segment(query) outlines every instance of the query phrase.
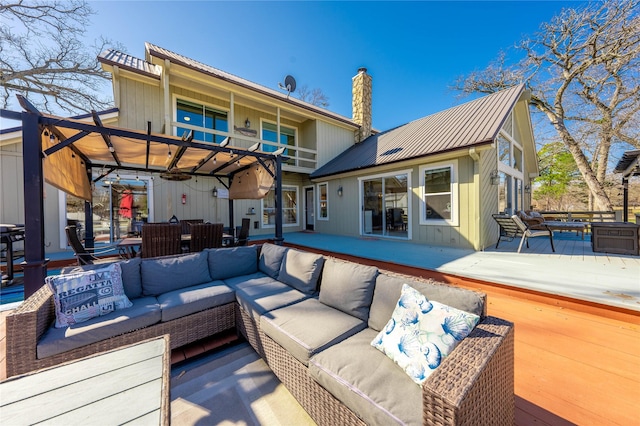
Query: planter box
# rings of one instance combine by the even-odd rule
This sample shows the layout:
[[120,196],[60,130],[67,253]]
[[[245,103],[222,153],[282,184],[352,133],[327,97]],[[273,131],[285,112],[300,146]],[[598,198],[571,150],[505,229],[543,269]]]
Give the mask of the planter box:
[[631,223],[617,222],[611,223],[591,223],[592,239],[592,248],[594,252],[601,252],[631,255],[640,255],[639,250],[639,231],[640,225]]

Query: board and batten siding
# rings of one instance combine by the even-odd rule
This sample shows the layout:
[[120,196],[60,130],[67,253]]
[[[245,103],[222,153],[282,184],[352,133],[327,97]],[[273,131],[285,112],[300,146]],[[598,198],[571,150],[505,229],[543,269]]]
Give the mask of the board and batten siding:
[[147,131],[147,122],[151,121],[152,132],[162,133],[163,125],[163,104],[162,89],[161,87],[122,77],[119,81],[120,99],[118,123],[117,126],[122,128]]
[[480,192],[481,196],[479,205],[480,211],[480,238],[478,250],[482,250],[496,243],[499,234],[499,228],[492,215],[498,212],[498,191],[499,185],[491,185],[491,172],[496,169],[497,159],[497,149],[491,148],[480,153],[480,174],[481,178],[480,185]]
[[353,145],[354,141],[354,134],[353,130],[335,126],[323,121],[317,121],[317,137],[318,145],[317,149],[318,153],[317,160],[317,169],[321,167]]
[[24,223],[24,204],[23,175],[23,163],[22,144],[16,143],[0,147],[0,223]]

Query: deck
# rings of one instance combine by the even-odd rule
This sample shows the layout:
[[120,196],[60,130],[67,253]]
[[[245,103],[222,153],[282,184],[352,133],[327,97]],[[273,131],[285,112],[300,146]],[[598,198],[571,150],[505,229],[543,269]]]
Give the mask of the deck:
[[[640,414],[640,286],[640,257],[591,253],[587,235],[584,243],[567,235],[556,236],[556,254],[551,253],[548,241],[543,238],[532,239],[530,248],[516,255],[517,242],[501,243],[498,250],[491,248],[479,253],[421,246],[405,242],[332,236],[310,233],[287,234],[286,244],[377,265],[381,268],[423,276],[432,276],[459,286],[481,290],[488,294],[488,314],[515,322],[515,388],[517,425],[560,425],[565,424],[620,425],[636,424]],[[215,384],[217,389],[225,382],[227,387],[236,380],[253,380],[257,383],[271,382],[267,372],[259,369],[254,373],[238,364],[240,373],[232,373],[233,379],[214,376],[209,381],[201,376],[205,370],[219,366],[219,351],[177,364],[172,369],[172,416],[180,414],[180,424],[210,423],[219,400],[209,398],[193,399]],[[252,409],[274,413],[280,407],[291,406],[290,395],[275,386],[258,386],[250,396]],[[208,343],[187,347],[172,354],[176,361],[184,360],[184,354],[195,355],[208,349]],[[249,413],[249,423],[286,424],[286,420]],[[5,360],[4,313],[0,317],[0,356]],[[246,356],[246,348],[239,346],[238,359],[253,363],[256,359]],[[226,359],[235,359],[234,347],[225,351]],[[240,420],[229,416],[226,422]]]

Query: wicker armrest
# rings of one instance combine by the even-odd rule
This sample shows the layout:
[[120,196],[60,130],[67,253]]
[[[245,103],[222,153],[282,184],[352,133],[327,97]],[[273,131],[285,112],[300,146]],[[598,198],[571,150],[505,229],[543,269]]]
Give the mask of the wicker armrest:
[[45,285],[37,291],[6,317],[6,368],[7,378],[19,372],[29,371],[33,369],[24,367],[32,365],[36,362],[37,354],[36,350],[37,342],[55,319],[53,297],[50,288]]
[[424,424],[514,425],[514,332],[513,323],[494,317],[486,317],[468,337],[464,339],[427,380],[423,387],[423,408]]

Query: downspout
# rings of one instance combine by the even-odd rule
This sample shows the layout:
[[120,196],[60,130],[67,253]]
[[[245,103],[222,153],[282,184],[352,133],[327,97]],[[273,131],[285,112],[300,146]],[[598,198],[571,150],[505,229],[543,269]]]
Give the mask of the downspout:
[[473,221],[477,237],[474,246],[474,250],[484,250],[484,245],[480,223],[480,204],[481,200],[480,195],[480,182],[479,163],[480,157],[478,152],[475,147],[469,148],[468,154],[473,161],[474,190],[475,197],[478,201],[474,213]]

